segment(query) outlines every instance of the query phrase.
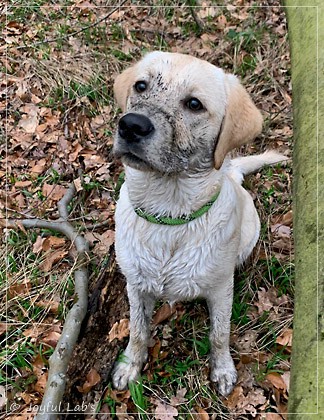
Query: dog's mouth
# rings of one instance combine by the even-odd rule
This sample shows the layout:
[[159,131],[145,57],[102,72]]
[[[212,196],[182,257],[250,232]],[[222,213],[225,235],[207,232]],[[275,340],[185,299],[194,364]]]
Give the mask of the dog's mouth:
[[127,153],[123,153],[120,157],[122,161],[124,164],[139,170],[146,171],[150,170],[151,171],[153,169],[149,163],[143,159],[134,154],[130,152],[125,152]]

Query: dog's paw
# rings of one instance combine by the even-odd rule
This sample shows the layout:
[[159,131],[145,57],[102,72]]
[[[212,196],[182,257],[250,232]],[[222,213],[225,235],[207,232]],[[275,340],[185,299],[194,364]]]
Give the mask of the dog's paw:
[[114,388],[119,390],[123,390],[127,388],[129,382],[135,382],[138,377],[140,373],[141,367],[138,363],[135,363],[130,361],[126,361],[122,360],[124,361],[117,362],[114,367],[112,374],[112,381]]
[[218,392],[225,397],[229,395],[232,391],[237,380],[237,372],[233,364],[233,366],[217,368],[217,367],[211,370],[210,377],[211,381],[216,383],[217,385]]

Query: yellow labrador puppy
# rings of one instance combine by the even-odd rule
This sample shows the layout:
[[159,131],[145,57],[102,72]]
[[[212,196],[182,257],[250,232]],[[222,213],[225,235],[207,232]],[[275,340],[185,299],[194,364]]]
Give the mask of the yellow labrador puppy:
[[235,76],[227,74],[213,65],[188,55],[160,52],[153,52],[117,77],[114,88],[116,99],[124,114],[119,121],[114,150],[116,157],[120,158],[125,166],[126,178],[121,190],[116,212],[116,250],[118,262],[126,278],[130,309],[130,340],[122,358],[113,369],[113,385],[121,390],[137,378],[147,355],[147,347],[150,331],[150,321],[155,301],[161,299],[169,301],[189,300],[201,297],[207,300],[210,316],[210,379],[217,383],[220,394],[229,395],[236,381],[237,374],[229,349],[230,320],[232,305],[234,268],[249,256],[259,236],[259,220],[251,196],[241,185],[243,175],[255,171],[264,165],[287,159],[273,152],[230,160],[226,156],[229,151],[251,140],[261,132],[262,117],[246,91]]

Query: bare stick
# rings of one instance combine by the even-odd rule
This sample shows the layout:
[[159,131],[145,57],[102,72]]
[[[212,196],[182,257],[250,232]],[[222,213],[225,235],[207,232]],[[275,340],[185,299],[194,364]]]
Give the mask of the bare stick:
[[200,32],[203,32],[205,28],[204,22],[199,18],[195,10],[194,6],[189,6],[190,11],[193,18],[198,27]]
[[77,301],[70,310],[65,321],[62,333],[54,352],[49,360],[49,371],[47,383],[42,402],[36,417],[37,420],[52,420],[56,419],[61,410],[61,405],[66,383],[66,376],[68,365],[80,331],[81,325],[87,311],[88,275],[87,267],[88,261],[88,242],[75,229],[67,220],[68,216],[68,206],[72,199],[75,193],[75,187],[72,183],[63,198],[59,201],[58,206],[60,218],[55,221],[47,221],[39,219],[10,219],[6,220],[6,228],[19,228],[19,224],[25,228],[39,228],[55,230],[65,235],[72,243],[75,247],[77,252],[76,263],[77,268],[74,273],[75,283],[75,292],[77,297]]

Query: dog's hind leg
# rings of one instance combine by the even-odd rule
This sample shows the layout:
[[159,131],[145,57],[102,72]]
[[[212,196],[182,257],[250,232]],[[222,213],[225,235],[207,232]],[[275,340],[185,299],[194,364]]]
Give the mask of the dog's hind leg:
[[141,293],[135,288],[128,285],[128,295],[130,306],[130,338],[127,348],[116,363],[113,370],[112,379],[114,387],[120,390],[127,388],[128,383],[136,380],[140,373],[143,364],[147,357],[147,349],[150,332],[150,322],[155,303],[155,299],[150,295]]
[[218,285],[216,290],[211,292],[207,300],[210,318],[210,342],[211,346],[210,359],[210,377],[211,381],[217,383],[218,391],[225,396],[231,392],[237,380],[237,374],[229,348],[230,324],[233,294],[233,278],[221,285]]

